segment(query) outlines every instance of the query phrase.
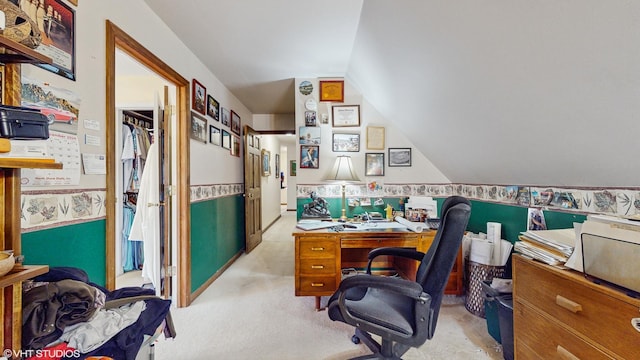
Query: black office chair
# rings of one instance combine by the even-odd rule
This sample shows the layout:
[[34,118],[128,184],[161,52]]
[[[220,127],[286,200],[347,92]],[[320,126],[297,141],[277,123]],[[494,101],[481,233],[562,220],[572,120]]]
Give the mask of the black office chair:
[[[463,197],[451,196],[444,201],[441,211],[441,223],[431,246],[426,254],[412,249],[400,248],[378,248],[370,251],[367,273],[346,278],[341,283],[338,289],[330,299],[328,305],[328,316],[335,321],[341,321],[356,327],[355,334],[352,339],[353,343],[363,342],[375,353],[354,359],[398,359],[412,347],[417,347],[433,337],[445,288],[460,247],[470,214],[471,208],[469,201]],[[371,276],[371,265],[374,258],[381,255],[390,255],[413,259],[420,262],[416,275],[416,282],[396,277]],[[381,344],[376,343],[372,338],[370,333],[378,335],[382,338]]]

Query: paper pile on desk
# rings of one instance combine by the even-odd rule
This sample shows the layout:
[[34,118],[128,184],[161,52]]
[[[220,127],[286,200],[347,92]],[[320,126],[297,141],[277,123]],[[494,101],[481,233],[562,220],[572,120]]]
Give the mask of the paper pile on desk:
[[561,265],[567,262],[574,250],[576,242],[576,231],[572,228],[567,229],[545,230],[531,230],[523,232],[519,237],[520,241],[515,243],[515,251],[532,258],[551,265]]

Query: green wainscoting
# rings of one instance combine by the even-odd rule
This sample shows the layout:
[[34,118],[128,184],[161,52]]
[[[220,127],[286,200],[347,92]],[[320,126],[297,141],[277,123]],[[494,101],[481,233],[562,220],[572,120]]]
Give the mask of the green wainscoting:
[[204,201],[191,204],[191,292],[196,291],[234,256],[244,248],[245,244],[244,211],[244,198],[240,195],[231,196]]
[[[518,239],[518,235],[527,228],[527,217],[528,209],[525,207],[480,201],[476,200],[470,200],[472,207],[471,217],[469,221],[468,230],[476,233],[481,232],[486,232],[486,226],[487,222],[497,222],[502,224],[502,238],[509,241],[514,242]],[[573,227],[574,222],[584,222],[586,219],[586,215],[567,212],[551,211],[544,211],[545,218],[548,229],[556,229]],[[399,198],[384,198],[385,205],[379,206],[351,207],[347,207],[347,216],[352,217],[356,214],[360,214],[366,211],[378,211],[384,215],[384,209],[387,204],[391,204],[394,209],[399,209]],[[327,200],[332,217],[336,218],[340,216],[341,212],[341,198],[328,198]],[[309,203],[311,200],[307,198],[297,198],[297,214],[299,220],[305,204]],[[436,198],[438,205],[439,210],[445,198]]]
[[22,234],[22,253],[25,257],[24,263],[28,265],[32,264],[48,265],[52,267],[60,266],[80,268],[87,272],[90,280],[95,283],[104,286],[106,282],[106,257],[105,253],[106,241],[106,219],[93,221],[30,232]]

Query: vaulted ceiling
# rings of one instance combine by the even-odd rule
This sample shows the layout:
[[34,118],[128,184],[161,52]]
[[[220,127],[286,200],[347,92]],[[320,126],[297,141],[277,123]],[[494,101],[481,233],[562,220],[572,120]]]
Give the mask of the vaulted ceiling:
[[378,111],[400,128],[419,150],[454,183],[517,184],[570,186],[639,186],[640,164],[633,156],[639,153],[640,126],[637,119],[640,114],[640,2],[624,0],[576,0],[542,1],[463,0],[453,1],[421,0],[190,0],[177,3],[172,0],[144,0],[234,95],[255,114],[278,114],[294,112],[294,77],[345,77]]

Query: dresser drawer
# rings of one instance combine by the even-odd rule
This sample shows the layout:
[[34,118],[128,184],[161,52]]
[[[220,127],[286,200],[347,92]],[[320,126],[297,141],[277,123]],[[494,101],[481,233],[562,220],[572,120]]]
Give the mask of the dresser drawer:
[[[516,302],[514,312],[514,325],[519,329],[525,329],[524,331],[518,332],[516,354],[516,359],[557,359],[606,360],[613,359],[565,329],[557,322],[535,311],[531,308]],[[531,353],[531,349],[535,349],[535,353]]]
[[316,259],[304,258],[299,260],[299,268],[300,274],[333,274],[335,275],[337,271],[336,266],[336,262],[335,258],[318,258]]
[[583,278],[570,279],[559,275],[545,268],[533,265],[523,260],[514,261],[516,278],[514,283],[516,298],[523,303],[535,307],[568,327],[608,349],[622,358],[631,359],[638,357],[638,347],[640,343],[640,333],[633,329],[631,325],[631,319],[640,316],[638,307],[590,287]]
[[336,276],[326,275],[328,276],[300,276],[298,282],[299,280],[298,288],[300,292],[295,295],[311,295],[315,296],[326,295],[330,295],[334,292],[337,287]]
[[416,248],[418,245],[418,237],[412,238],[399,238],[395,239],[391,238],[357,238],[341,239],[341,248],[372,248],[370,249],[381,247],[397,247]]
[[328,240],[325,238],[305,238],[299,240],[299,255],[300,259],[307,258],[336,258],[336,251],[338,247],[338,242],[333,240]]

